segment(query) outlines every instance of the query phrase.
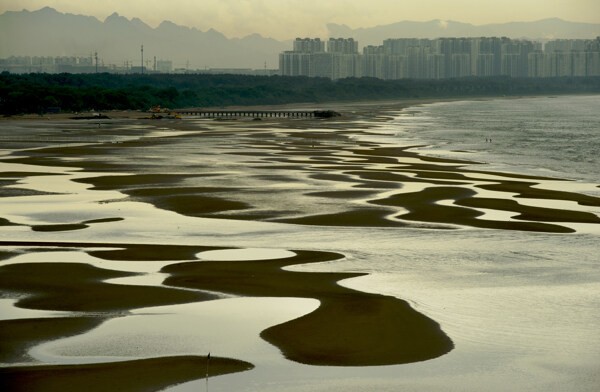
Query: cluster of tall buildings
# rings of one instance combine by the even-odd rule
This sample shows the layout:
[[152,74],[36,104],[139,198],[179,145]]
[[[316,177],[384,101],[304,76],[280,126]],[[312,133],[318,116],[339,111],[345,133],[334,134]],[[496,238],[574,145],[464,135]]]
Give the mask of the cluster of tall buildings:
[[550,41],[545,44],[531,41],[492,37],[479,38],[397,39],[386,39],[381,46],[365,46],[361,55],[358,51],[358,42],[353,39],[332,38],[327,41],[327,51],[324,42],[319,39],[297,38],[294,42],[293,50],[281,53],[279,57],[280,74],[290,76],[327,77],[333,79],[349,77],[374,77],[382,79],[400,79],[404,78],[437,79],[471,76],[488,76],[505,75],[516,77],[600,76],[600,36],[594,40],[560,40]]
[[286,51],[280,54],[279,59],[279,66],[280,74],[286,76],[294,76],[327,77],[333,79],[362,76],[363,72],[362,56],[358,55],[358,42],[351,38],[347,39],[337,38],[339,39],[330,38],[327,44],[327,51],[325,51],[325,42],[317,38],[313,39],[307,38],[304,39],[298,38],[294,42],[293,51]]

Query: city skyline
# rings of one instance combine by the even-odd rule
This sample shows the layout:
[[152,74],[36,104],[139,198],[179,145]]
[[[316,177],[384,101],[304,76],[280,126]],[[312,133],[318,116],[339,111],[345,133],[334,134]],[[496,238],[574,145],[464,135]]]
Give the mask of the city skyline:
[[503,75],[517,78],[532,77],[555,77],[600,76],[600,36],[594,40],[554,40],[545,44],[524,40],[514,40],[504,37],[479,37],[477,38],[440,38],[432,40],[428,39],[402,38],[384,40],[382,45],[365,46],[361,55],[358,50],[358,42],[353,39],[331,38],[326,42],[316,38],[299,38],[294,41],[293,50],[281,53],[279,59],[279,70],[281,75],[289,76],[326,77],[332,79],[355,77],[372,77],[389,80],[406,78],[419,79],[438,79],[474,76],[486,77]]
[[156,27],[164,20],[201,30],[215,29],[230,38],[247,36],[254,33],[277,39],[293,39],[299,36],[327,36],[327,23],[345,24],[351,28],[365,28],[408,20],[415,21],[439,20],[441,27],[449,20],[476,25],[496,23],[533,21],[556,17],[575,22],[600,23],[600,3],[593,0],[509,0],[490,2],[471,0],[457,0],[453,1],[431,0],[418,3],[388,0],[375,0],[367,2],[333,0],[328,2],[287,0],[284,7],[281,1],[265,0],[251,2],[247,0],[208,0],[201,2],[186,0],[175,0],[168,2],[155,2],[132,0],[126,2],[109,0],[101,2],[64,0],[53,1],[43,0],[1,0],[0,12],[28,10],[34,11],[47,6],[66,13],[90,15],[102,20],[115,12],[130,19],[138,18],[152,27]]
[[338,37],[325,41],[318,38],[296,38],[291,49],[279,53],[279,69],[261,69],[239,68],[207,68],[203,69],[173,68],[172,60],[147,59],[145,66],[127,62],[122,66],[100,62],[96,52],[87,56],[12,56],[8,58],[0,58],[0,71],[15,73],[96,73],[100,72],[119,73],[222,73],[266,76],[270,75],[324,77],[331,79],[370,77],[390,80],[407,78],[418,79],[438,79],[474,76],[487,77],[501,75],[520,78],[527,77],[575,77],[600,75],[600,36],[593,40],[579,39],[559,39],[544,43],[530,40],[516,40],[505,37],[476,37],[424,39],[412,38],[389,38],[384,40],[382,45],[367,45],[359,52],[359,42],[351,38]]

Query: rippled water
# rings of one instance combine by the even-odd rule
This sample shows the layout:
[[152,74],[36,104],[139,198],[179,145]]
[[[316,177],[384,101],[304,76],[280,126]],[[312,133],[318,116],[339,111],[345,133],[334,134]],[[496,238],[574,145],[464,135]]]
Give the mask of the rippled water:
[[425,141],[432,146],[427,151],[440,155],[447,155],[452,151],[469,151],[463,157],[490,163],[498,169],[533,174],[598,182],[600,177],[600,96],[565,96],[542,98],[503,99],[482,101],[464,101],[426,105],[404,113],[396,122],[401,131],[399,135]]

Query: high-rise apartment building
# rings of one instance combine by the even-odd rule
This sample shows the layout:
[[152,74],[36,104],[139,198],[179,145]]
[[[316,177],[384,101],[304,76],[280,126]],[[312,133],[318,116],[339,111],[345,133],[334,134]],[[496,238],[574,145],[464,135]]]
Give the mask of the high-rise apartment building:
[[310,38],[296,38],[293,45],[293,52],[302,53],[319,53],[325,51],[325,42],[320,40],[319,38],[312,39]]
[[379,78],[382,79],[386,79],[386,75],[384,69],[384,64],[387,58],[391,57],[385,55],[384,46],[367,46],[363,48],[362,65],[362,76]]
[[279,55],[279,67],[281,75],[298,76],[308,76],[315,77],[320,76],[331,77],[330,66],[321,55],[325,53],[325,43],[318,38],[313,39],[309,38],[296,38],[293,44],[293,51],[285,51]]
[[596,51],[594,52],[586,52],[586,76],[600,76],[600,51]]
[[327,50],[329,53],[350,54],[358,54],[358,42],[351,38],[346,39],[342,38],[330,38],[327,44]]

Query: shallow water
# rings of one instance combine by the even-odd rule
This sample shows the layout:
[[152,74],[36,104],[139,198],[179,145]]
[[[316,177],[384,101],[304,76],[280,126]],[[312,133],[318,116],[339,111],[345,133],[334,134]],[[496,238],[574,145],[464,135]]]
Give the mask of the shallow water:
[[[291,257],[293,250],[333,251],[346,255],[343,260],[286,268],[291,270],[365,272],[370,275],[342,281],[342,285],[364,291],[395,296],[409,302],[413,308],[436,321],[456,345],[450,353],[432,360],[404,365],[369,367],[327,367],[303,365],[285,360],[278,350],[258,337],[261,330],[311,311],[318,305],[316,300],[275,298],[226,298],[202,303],[139,309],[108,321],[86,334],[40,344],[30,351],[35,359],[55,363],[97,362],[119,358],[185,354],[228,356],[255,363],[252,371],[209,379],[211,391],[324,391],[337,390],[474,391],[487,390],[592,391],[600,387],[600,305],[599,224],[563,223],[577,230],[574,234],[556,234],[461,227],[454,230],[427,229],[415,227],[337,227],[298,225],[274,222],[186,216],[128,198],[120,191],[94,189],[71,179],[130,173],[107,171],[92,173],[59,167],[1,162],[1,171],[50,172],[63,175],[25,178],[18,187],[61,194],[0,198],[0,216],[23,226],[0,226],[2,241],[47,241],[207,245],[241,249],[199,252],[198,259],[241,260]],[[456,102],[427,105],[391,112],[395,119],[377,123],[366,133],[346,127],[343,132],[351,138],[334,142],[350,146],[362,140],[399,146],[424,145],[420,152],[488,163],[475,169],[576,179],[575,182],[543,181],[540,187],[596,195],[600,170],[598,152],[598,109],[598,96]],[[205,120],[191,121],[212,135],[195,146],[188,139],[165,146],[149,143],[110,158],[116,163],[136,159],[144,172],[178,173],[186,166],[212,177],[185,179],[185,186],[236,188],[225,195],[288,214],[342,211],[354,205],[365,205],[368,198],[348,200],[304,197],[305,192],[354,189],[348,184],[311,178],[309,171],[326,163],[310,165],[301,158],[283,163],[304,168],[266,168],[265,160],[251,155],[222,154],[240,152],[228,143],[227,137],[247,142],[247,152],[261,152],[256,132],[238,124],[234,130]],[[24,254],[0,262],[0,266],[32,262],[81,262],[105,268],[146,274],[112,282],[155,285],[161,282],[160,268],[175,261],[114,261],[95,258],[76,248],[46,253],[30,247],[11,246],[2,250],[17,250]],[[65,224],[120,216],[122,221],[92,223],[82,231],[34,232],[26,225]],[[519,203],[599,213],[600,209],[567,201],[520,199]],[[69,313],[9,310],[3,318],[45,317]],[[481,219],[511,220],[514,213],[489,209]],[[205,390],[204,379],[168,389],[174,391]],[[147,132],[153,140],[183,134],[160,130]],[[403,183],[402,192],[417,192],[428,184]],[[273,128],[264,138],[289,137],[286,129]],[[482,196],[512,198],[511,194],[476,189]],[[357,158],[346,151],[337,153],[349,164]],[[380,189],[377,197],[384,197],[398,190]],[[326,134],[334,131],[315,127],[310,132]],[[270,158],[282,158],[281,151],[269,150]],[[42,123],[29,125],[28,132],[34,132]],[[405,158],[407,163],[422,162],[417,158]],[[370,164],[384,170],[389,164]]]
[[226,357],[251,357],[257,365],[278,361],[279,351],[259,337],[260,332],[268,327],[309,313],[318,307],[318,301],[309,299],[287,298],[241,298],[237,297],[190,304],[145,308],[132,311],[130,315],[111,319],[87,334],[59,340],[38,346],[30,352],[36,360],[51,363],[92,363],[103,361],[123,360],[141,357],[154,357],[187,354],[191,355],[210,352]]
[[[452,155],[489,163],[492,168],[553,177],[590,181],[596,183],[600,180],[600,153],[600,117],[600,95],[588,96],[574,96],[547,98],[527,98],[480,101],[464,101],[424,105],[400,116],[394,124],[400,128],[399,136],[427,142],[431,146],[425,150],[436,155],[447,156]],[[463,153],[451,153],[454,151],[466,151]]]

